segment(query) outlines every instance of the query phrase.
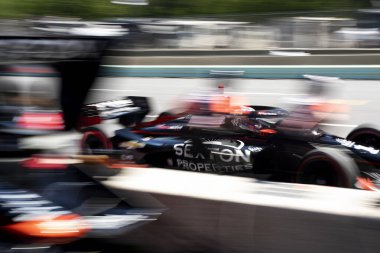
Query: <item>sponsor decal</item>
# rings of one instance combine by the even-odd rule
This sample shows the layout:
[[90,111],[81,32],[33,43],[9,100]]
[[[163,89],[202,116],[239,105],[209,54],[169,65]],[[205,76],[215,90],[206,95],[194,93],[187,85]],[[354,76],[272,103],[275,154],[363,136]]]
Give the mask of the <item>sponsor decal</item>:
[[99,112],[101,117],[108,117],[119,113],[130,112],[135,111],[140,109],[140,107],[131,107],[134,105],[133,101],[129,99],[124,99],[126,100],[117,100],[109,101],[98,103],[87,105],[96,107]]
[[145,147],[145,143],[141,142],[140,143],[137,139],[137,141],[128,141],[120,143],[119,146],[121,148],[132,149],[141,148]]
[[[252,153],[259,152],[263,149],[262,148],[252,146],[246,147],[242,141],[238,140],[210,139],[201,139],[199,144],[195,144],[192,140],[188,140],[183,143],[174,145],[175,156],[177,157],[176,162],[176,166],[183,169],[192,171],[215,172],[232,172],[250,170],[253,168],[252,163],[253,165]],[[199,147],[196,145],[202,145]]]
[[371,154],[375,155],[379,153],[379,150],[372,147],[368,147],[357,144],[354,142],[348,140],[337,138],[336,137],[336,141],[341,144],[341,145],[346,147],[355,149],[359,150],[363,150],[369,152]]
[[257,147],[249,146],[248,149],[249,150],[252,152],[258,152],[262,151],[262,148],[261,147]]
[[118,108],[123,107],[129,106],[133,105],[133,101],[129,99],[124,99],[126,100],[116,100],[108,101],[92,104],[89,105],[91,106],[95,106],[99,109],[106,109],[106,107]]
[[120,159],[123,161],[134,161],[134,156],[131,154],[124,154],[120,156]]
[[274,112],[263,111],[259,111],[258,114],[258,115],[262,115],[273,116],[278,115],[278,113]]
[[157,128],[160,129],[166,129],[175,130],[179,130],[183,128],[183,125],[158,125]]
[[177,167],[187,170],[201,172],[236,172],[241,171],[250,170],[253,168],[252,164],[229,165],[218,164],[214,163],[195,162],[183,159],[178,159],[176,160],[177,164]]
[[129,107],[127,108],[120,108],[107,111],[104,111],[100,113],[100,116],[103,117],[109,117],[111,115],[116,115],[118,113],[130,112],[139,110],[141,108],[137,107]]
[[232,125],[236,127],[240,126],[242,123],[241,119],[239,118],[233,118],[231,121]]

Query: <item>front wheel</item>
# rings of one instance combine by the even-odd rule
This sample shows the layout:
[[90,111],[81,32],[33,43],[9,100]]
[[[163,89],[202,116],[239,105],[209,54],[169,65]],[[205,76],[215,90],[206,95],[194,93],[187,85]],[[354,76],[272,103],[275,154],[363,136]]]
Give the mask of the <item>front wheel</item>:
[[354,142],[361,145],[374,148],[376,149],[380,149],[380,127],[373,125],[361,125],[350,132],[346,139]]

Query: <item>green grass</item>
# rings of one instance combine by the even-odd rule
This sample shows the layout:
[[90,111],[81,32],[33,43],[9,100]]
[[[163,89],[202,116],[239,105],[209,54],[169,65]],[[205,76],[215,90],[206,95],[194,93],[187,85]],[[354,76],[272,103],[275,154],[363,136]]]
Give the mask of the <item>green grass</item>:
[[338,12],[343,9],[353,9],[371,6],[369,0],[150,0],[150,5],[146,6],[138,6],[116,5],[110,3],[111,0],[25,0],[21,1],[9,0],[0,0],[0,18],[19,18],[48,15],[53,16],[60,16],[79,17],[87,19],[114,17],[122,16],[127,17],[149,16],[154,17],[171,17],[199,15],[205,16],[210,15],[243,14],[252,14],[270,12],[314,11],[334,10]]

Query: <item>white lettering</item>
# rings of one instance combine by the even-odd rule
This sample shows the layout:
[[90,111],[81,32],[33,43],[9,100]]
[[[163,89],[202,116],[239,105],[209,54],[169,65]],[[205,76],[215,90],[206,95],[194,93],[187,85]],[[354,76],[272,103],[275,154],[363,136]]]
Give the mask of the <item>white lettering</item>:
[[175,154],[178,156],[182,156],[183,154],[182,146],[183,148],[184,144],[175,144],[174,146]]
[[193,156],[191,152],[191,149],[190,148],[194,145],[188,144],[186,145],[185,146],[184,157],[189,158],[193,158]]
[[177,167],[185,170],[203,172],[223,172],[221,171],[228,172],[234,172],[239,171],[252,170],[252,164],[229,165],[225,165],[212,163],[197,163],[190,161],[181,159],[177,159]]
[[349,148],[355,148],[353,149],[363,150],[375,155],[379,153],[380,151],[372,147],[368,147],[357,144],[354,143],[354,142],[343,139],[337,138],[336,141],[342,145]]
[[367,147],[360,145],[354,145],[354,148],[357,149],[364,150],[372,154],[374,154],[374,155],[379,153],[379,150],[377,150],[372,147]]
[[207,150],[205,153],[200,152],[196,152],[193,145],[190,141],[186,141],[183,143],[174,145],[175,155],[180,157],[189,158],[194,158],[200,160],[222,161],[227,163],[231,162],[244,163],[251,163],[252,158],[251,157],[251,152],[259,152],[263,149],[260,147],[253,147],[251,146],[246,149],[242,150],[244,146],[240,140],[239,143],[240,143],[239,147],[235,147],[230,145],[224,145],[220,142],[215,141],[211,143],[209,140],[206,145],[204,141],[203,144]]
[[195,163],[191,162],[190,161],[189,166],[190,170],[195,171],[197,170],[197,165]]
[[234,155],[232,151],[228,149],[223,149],[220,154],[220,159],[224,162],[230,162],[234,159]]
[[198,154],[194,157],[197,159],[201,158],[202,159],[203,159],[204,161],[205,157],[202,153],[196,153]]
[[183,168],[188,170],[188,161],[184,160],[183,161]]
[[236,162],[240,162],[240,159],[244,160],[246,162],[250,162],[251,158],[251,154],[250,150],[244,150],[244,154],[242,150],[236,150],[236,155],[235,160]]
[[335,140],[342,145],[348,147],[352,147],[354,144],[354,142],[343,139],[336,138],[338,139]]

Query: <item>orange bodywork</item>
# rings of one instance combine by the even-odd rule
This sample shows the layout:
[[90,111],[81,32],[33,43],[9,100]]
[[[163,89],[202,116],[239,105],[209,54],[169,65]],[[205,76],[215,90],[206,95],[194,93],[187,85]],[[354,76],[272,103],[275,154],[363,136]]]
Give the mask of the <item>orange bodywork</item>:
[[215,96],[214,96],[210,104],[210,108],[211,112],[217,113],[228,114],[243,114],[246,112],[241,107],[249,103],[248,102],[244,97],[237,96],[217,95]]

